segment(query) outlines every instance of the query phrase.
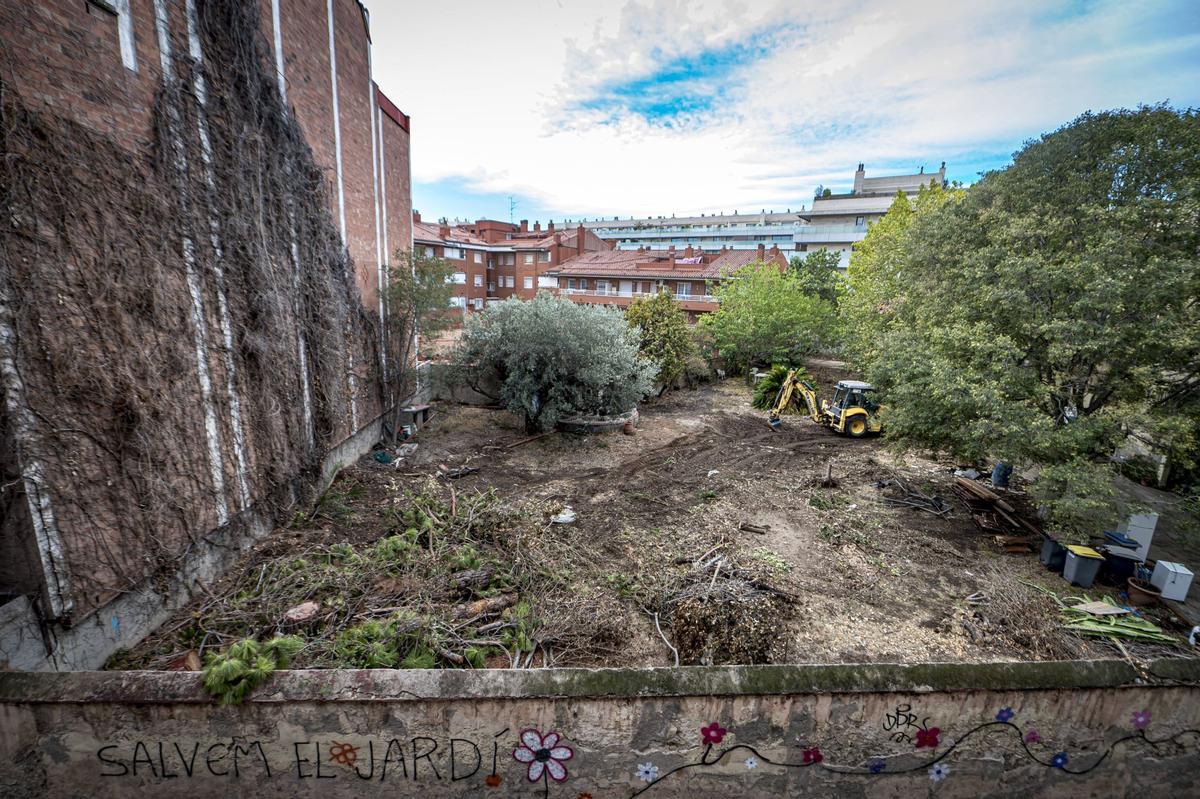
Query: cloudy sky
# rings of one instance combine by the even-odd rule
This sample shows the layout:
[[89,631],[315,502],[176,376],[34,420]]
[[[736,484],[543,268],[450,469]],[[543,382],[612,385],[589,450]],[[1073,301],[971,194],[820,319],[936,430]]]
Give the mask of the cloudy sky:
[[676,0],[452,0],[420,3],[370,0],[375,77],[386,93],[413,118],[412,159],[414,205],[427,217],[509,218],[509,196],[516,201],[515,218],[546,219],[796,208],[810,201],[815,186],[849,187],[858,161],[866,162],[868,175],[936,169],[944,159],[950,178],[970,183],[982,171],[1003,166],[1024,140],[1062,125],[1084,111],[1169,101],[1175,107],[1200,105],[1200,0],[1161,1],[1007,0],[1001,2],[897,0],[722,0],[699,2]]

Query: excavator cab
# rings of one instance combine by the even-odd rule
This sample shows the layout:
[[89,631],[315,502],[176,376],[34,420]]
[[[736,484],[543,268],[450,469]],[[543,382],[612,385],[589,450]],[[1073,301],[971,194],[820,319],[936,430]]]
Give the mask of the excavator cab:
[[860,381],[842,380],[836,385],[832,401],[825,406],[824,410],[830,426],[837,432],[854,437],[861,437],[869,433],[877,433],[882,430],[878,412],[880,407],[875,398],[876,390],[871,384]]

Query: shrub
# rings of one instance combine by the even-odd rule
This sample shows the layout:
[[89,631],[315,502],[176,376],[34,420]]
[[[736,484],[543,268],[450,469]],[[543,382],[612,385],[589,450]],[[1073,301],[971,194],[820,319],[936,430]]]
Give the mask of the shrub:
[[491,305],[468,320],[464,333],[452,357],[452,376],[522,417],[528,433],[551,430],[560,418],[574,414],[612,415],[628,411],[651,391],[657,366],[639,353],[640,331],[626,323],[620,312],[597,305],[579,304],[542,294],[530,301],[512,299]]

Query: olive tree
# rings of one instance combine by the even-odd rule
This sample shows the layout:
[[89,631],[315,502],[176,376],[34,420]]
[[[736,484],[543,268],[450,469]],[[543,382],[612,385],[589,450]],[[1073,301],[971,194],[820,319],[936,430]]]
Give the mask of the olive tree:
[[638,352],[641,338],[638,329],[627,324],[620,311],[597,305],[579,304],[544,293],[529,301],[511,299],[490,305],[467,321],[462,337],[451,358],[454,377],[522,417],[528,433],[551,430],[560,418],[575,414],[615,415],[630,410],[651,391],[658,366]]

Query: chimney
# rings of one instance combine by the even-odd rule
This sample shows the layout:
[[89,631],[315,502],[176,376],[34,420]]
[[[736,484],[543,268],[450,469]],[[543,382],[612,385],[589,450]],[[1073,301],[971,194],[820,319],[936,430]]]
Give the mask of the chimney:
[[547,233],[555,233],[555,228],[554,223],[552,220],[548,222],[547,229]]
[[942,160],[939,172],[939,176],[941,183],[945,183],[946,164]]
[[675,252],[675,244],[674,246],[673,244],[668,247],[668,250],[673,256]]
[[582,256],[585,251],[585,229],[583,224],[579,224],[576,231],[577,256],[578,255]]
[[442,220],[439,227],[439,237],[444,240],[448,240],[450,237],[451,229],[446,220]]
[[757,247],[757,259],[760,263],[764,260],[765,254],[765,248],[764,244],[760,243]]
[[770,250],[771,257],[777,256],[780,252],[777,244],[773,244]]
[[420,213],[417,209],[413,209],[412,215],[413,217],[413,222],[417,223],[421,222],[421,218]]
[[862,192],[864,179],[865,179],[865,171],[864,164],[860,162],[857,170],[855,174],[854,187],[853,194],[859,194]]
[[520,231],[524,233],[529,231],[528,224],[528,220],[520,220]]
[[685,250],[685,257],[690,259],[693,255],[693,247],[689,244]]
[[[554,244],[557,246],[561,246],[562,242],[562,233],[554,233]],[[550,231],[554,230],[553,229],[551,224]]]
[[535,221],[533,230],[535,231],[533,232],[540,232],[541,230],[540,221]]

